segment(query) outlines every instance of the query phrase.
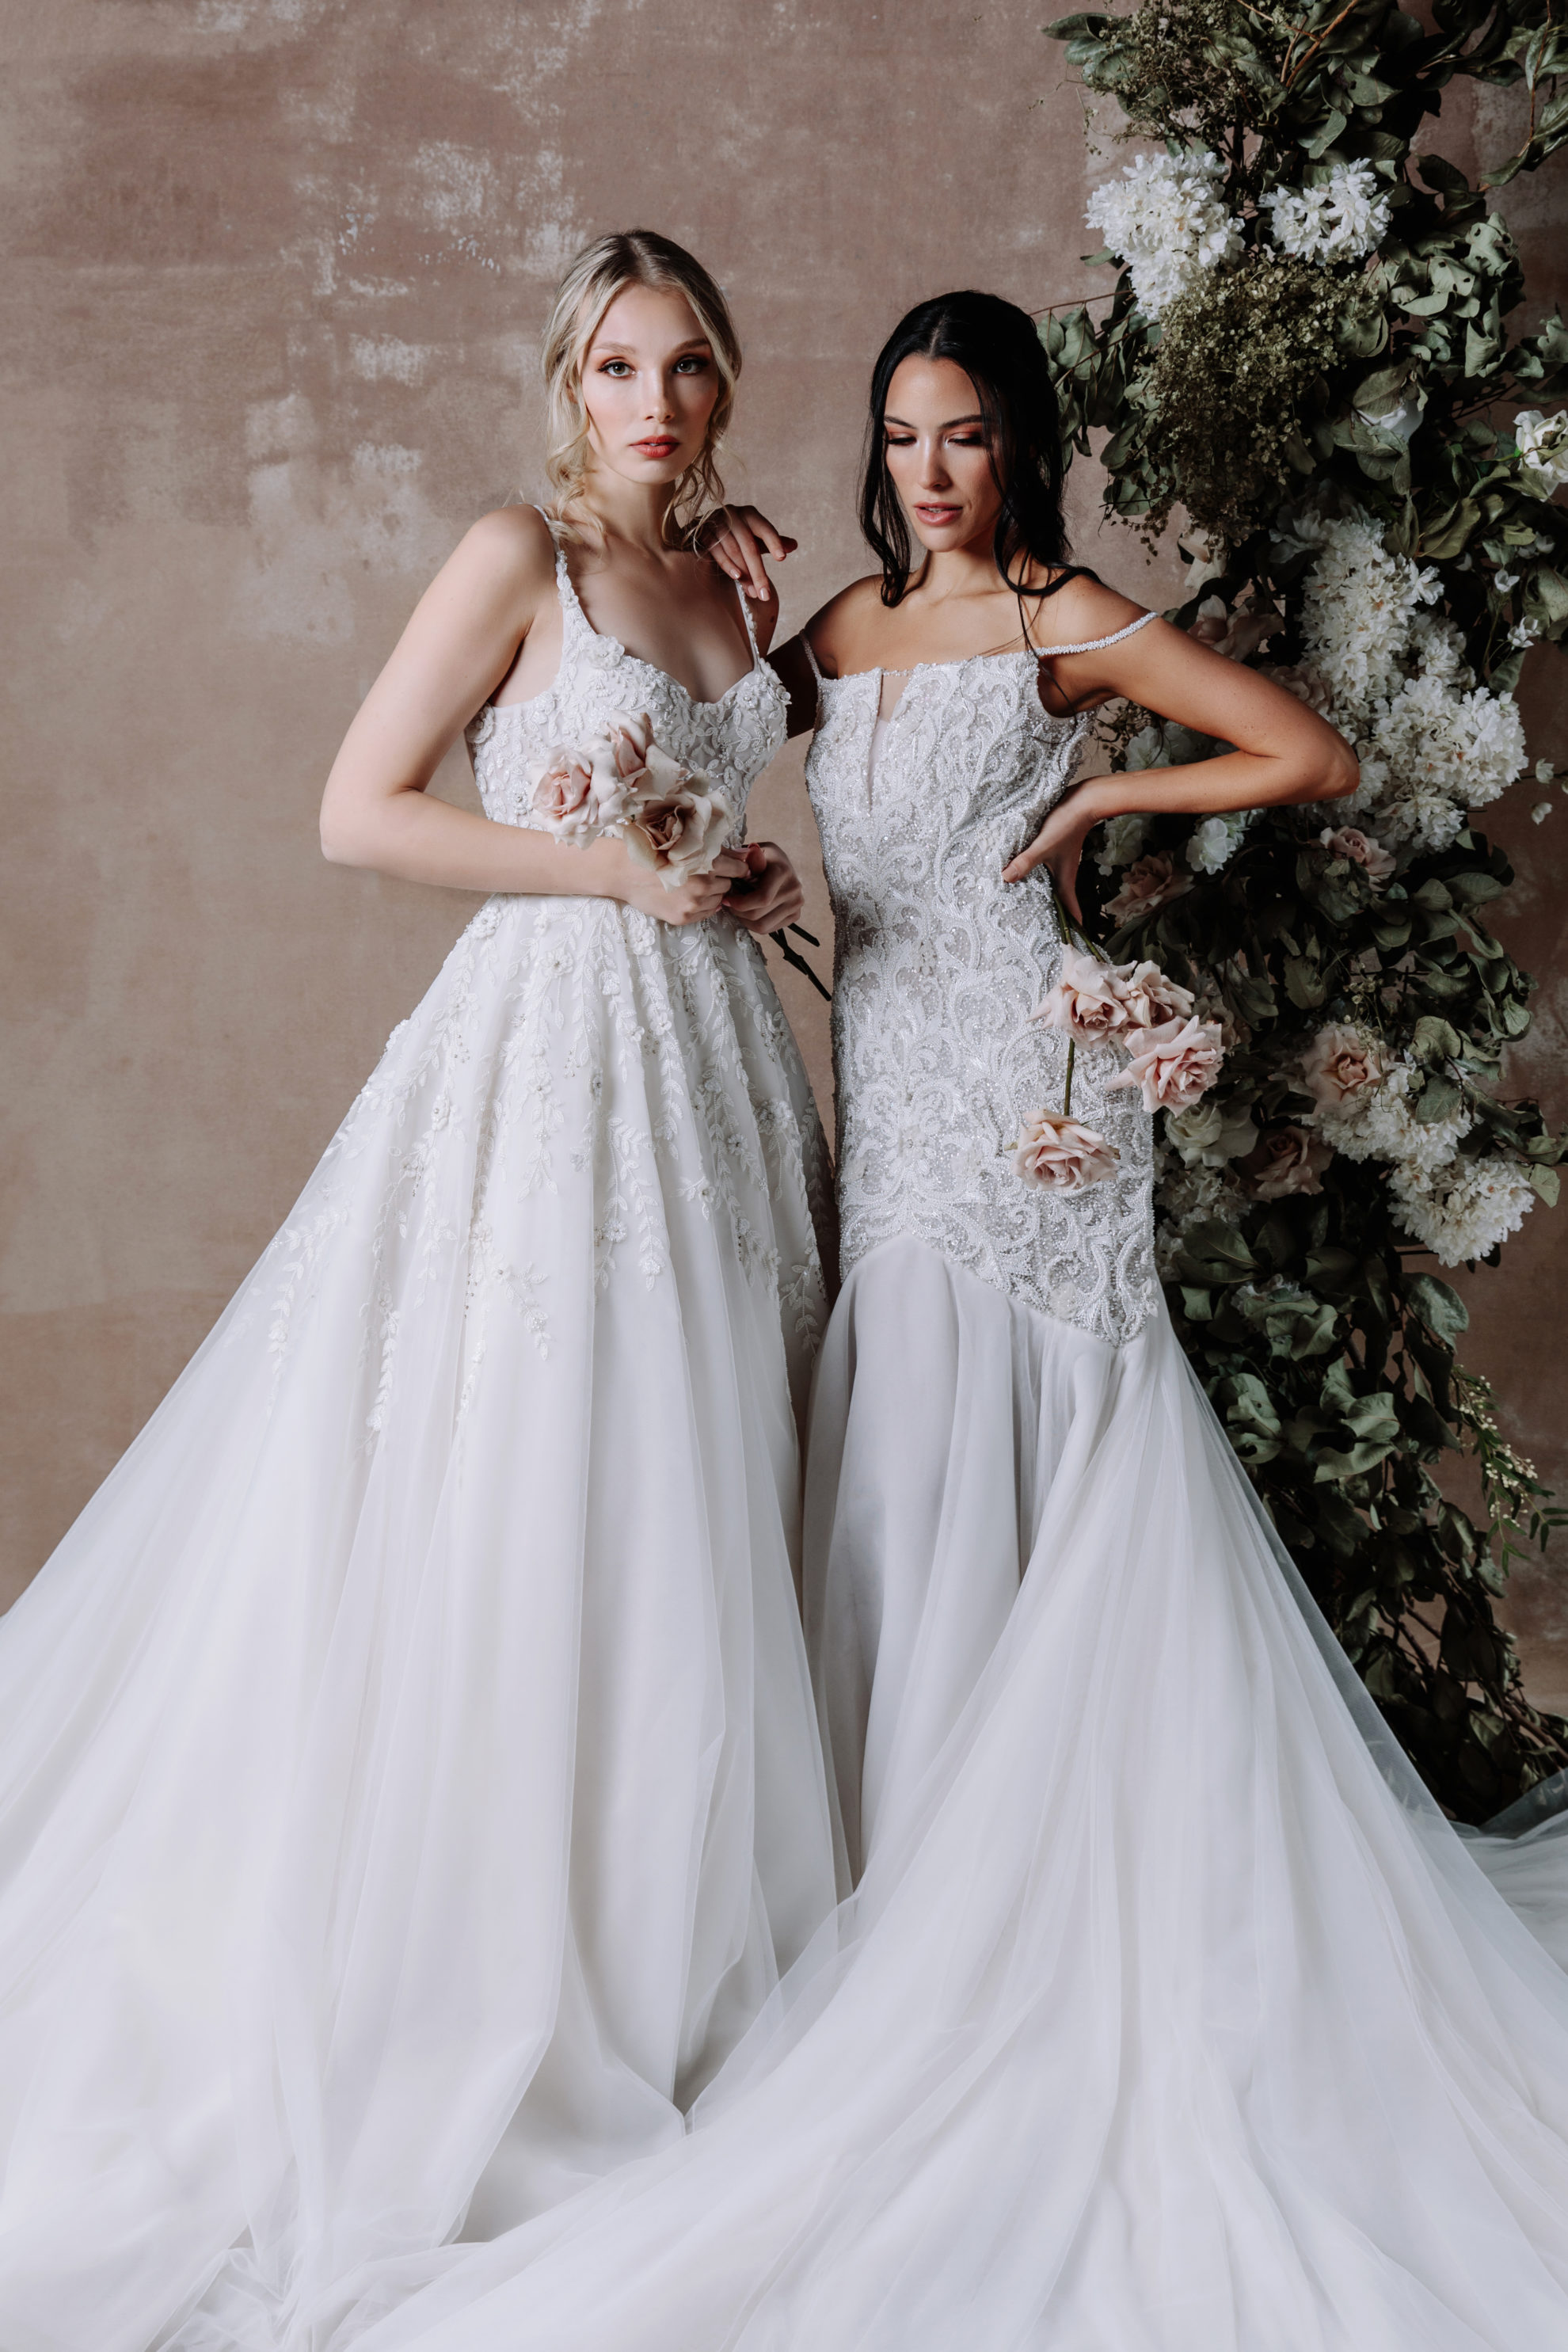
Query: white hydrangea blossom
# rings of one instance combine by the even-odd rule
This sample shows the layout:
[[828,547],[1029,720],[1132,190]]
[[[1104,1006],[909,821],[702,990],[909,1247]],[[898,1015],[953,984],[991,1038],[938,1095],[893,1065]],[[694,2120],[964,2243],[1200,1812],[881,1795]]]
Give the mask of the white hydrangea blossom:
[[1521,475],[1525,486],[1542,499],[1552,498],[1557,488],[1568,482],[1568,410],[1548,418],[1537,411],[1522,411],[1515,419],[1515,437],[1520,453]]
[[1526,761],[1522,723],[1513,699],[1478,687],[1463,661],[1462,640],[1451,622],[1426,609],[1440,593],[1437,572],[1384,549],[1380,527],[1363,513],[1331,518],[1307,510],[1293,519],[1291,533],[1318,553],[1304,593],[1302,635],[1305,656],[1330,688],[1334,722],[1356,748],[1363,767],[1359,789],[1346,804],[1347,814],[1375,817],[1378,835],[1388,845],[1441,850],[1456,839],[1468,810],[1494,802],[1522,772]]
[[1297,190],[1275,188],[1262,201],[1269,215],[1273,240],[1285,253],[1310,261],[1332,262],[1363,258],[1375,249],[1390,227],[1391,209],[1386,194],[1380,192],[1375,173],[1367,163],[1358,162],[1334,173],[1328,182]]
[[1141,854],[1150,822],[1149,815],[1131,811],[1116,816],[1106,823],[1096,861],[1099,871],[1104,875],[1133,863]]
[[1224,167],[1212,152],[1191,152],[1176,156],[1165,153],[1135,157],[1121,175],[1092,192],[1085,217],[1104,236],[1108,247],[1129,268],[1136,301],[1145,316],[1155,320],[1206,272],[1241,256],[1240,224],[1227,214],[1216,190]]
[[1417,1121],[1411,1109],[1409,1097],[1424,1073],[1406,1057],[1394,1065],[1380,1086],[1358,1090],[1339,1105],[1320,1107],[1315,1122],[1320,1134],[1346,1158],[1357,1161],[1375,1160],[1393,1163],[1412,1182],[1425,1181],[1452,1161],[1461,1139],[1470,1130],[1472,1115],[1461,1105],[1450,1117],[1430,1122]]
[[1458,1160],[1429,1175],[1401,1166],[1390,1177],[1390,1186],[1404,1228],[1444,1264],[1450,1266],[1484,1256],[1518,1228],[1535,1202],[1534,1189],[1519,1163],[1496,1156]]
[[1211,815],[1199,824],[1185,846],[1186,860],[1197,872],[1215,873],[1224,868],[1257,815],[1257,811],[1242,810]]
[[1308,659],[1329,684],[1338,724],[1354,736],[1364,734],[1378,706],[1399,689],[1414,639],[1415,619],[1441,593],[1437,572],[1384,550],[1381,527],[1363,512],[1331,519],[1307,511],[1297,517],[1292,537],[1319,553],[1304,591],[1302,637]]
[[1371,736],[1375,759],[1384,771],[1369,794],[1366,778],[1348,805],[1354,812],[1378,805],[1382,835],[1392,845],[1409,843],[1436,851],[1448,845],[1461,828],[1466,811],[1492,803],[1525,771],[1526,749],[1522,719],[1511,697],[1498,697],[1480,688],[1462,692],[1446,679],[1423,674],[1406,681],[1374,719]]

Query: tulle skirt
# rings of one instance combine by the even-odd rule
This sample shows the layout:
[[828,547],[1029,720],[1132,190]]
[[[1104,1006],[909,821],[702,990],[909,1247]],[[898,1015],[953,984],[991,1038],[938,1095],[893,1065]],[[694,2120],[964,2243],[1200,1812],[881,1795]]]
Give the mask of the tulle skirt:
[[[1015,1304],[910,1239],[861,1261],[836,1308],[813,1398],[807,1612],[847,1852],[865,1874],[698,2105],[689,2138],[494,2243],[368,2279],[353,2335],[375,2352],[1536,2352],[1568,2340],[1568,1993],[1564,1843],[1554,1827],[1512,1847],[1458,1838],[1415,1779],[1293,1574],[1162,1315],[1121,1350]],[[1533,1933],[1491,1884],[1491,1870],[1532,1911]]]
[[795,1589],[799,1505],[796,1426],[823,1305],[808,1192],[824,1171],[807,1084],[754,946],[727,922],[676,931],[599,901],[500,899],[483,908],[387,1053],[258,1270],[0,1632],[0,2336],[5,2352],[274,2352],[328,2341],[346,2277],[374,2263],[516,2224],[629,2158],[682,2140],[682,2114],[836,1901],[829,1813]]

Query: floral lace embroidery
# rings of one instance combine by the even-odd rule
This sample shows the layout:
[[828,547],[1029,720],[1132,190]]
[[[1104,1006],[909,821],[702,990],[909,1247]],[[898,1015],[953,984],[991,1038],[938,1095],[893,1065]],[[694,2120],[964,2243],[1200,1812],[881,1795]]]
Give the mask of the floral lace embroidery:
[[[456,1266],[465,1293],[458,1419],[475,1395],[494,1315],[511,1316],[542,1358],[550,1351],[551,1251],[534,1245],[521,1204],[588,1187],[595,1286],[624,1275],[651,1287],[671,1270],[667,1204],[693,1204],[705,1221],[721,1220],[747,1275],[775,1299],[801,1396],[826,1307],[817,1234],[830,1228],[830,1169],[804,1071],[756,943],[727,920],[678,929],[621,905],[595,898],[494,897],[472,919],[417,1012],[401,1025],[237,1305],[230,1337],[264,1311],[276,1373],[340,1252],[363,1252],[364,1431],[373,1446],[385,1424],[409,1318]],[[467,731],[482,804],[498,822],[526,823],[526,768],[542,750],[589,731],[611,708],[647,709],[666,747],[714,778],[742,819],[749,791],[784,739],[784,688],[760,659],[719,703],[706,705],[589,627],[561,562],[563,648],[555,683],[528,704],[481,711]]]
[[1116,1144],[1122,1162],[1118,1177],[1075,1198],[1031,1192],[1020,1184],[1005,1156],[1029,1111],[1062,1101],[1067,1041],[1029,1019],[1059,967],[1061,943],[1047,877],[1005,886],[999,877],[1070,782],[1088,719],[1053,718],[1039,702],[1036,657],[1025,653],[922,667],[908,675],[870,780],[868,771],[881,674],[826,679],[806,777],[820,831],[837,929],[834,1030],[843,1271],[893,1234],[912,1234],[1002,1290],[1113,1343],[1135,1334],[1153,1307],[1150,1121],[1134,1095],[1105,1090],[1119,1064],[1110,1049],[1078,1052],[1073,1109]]

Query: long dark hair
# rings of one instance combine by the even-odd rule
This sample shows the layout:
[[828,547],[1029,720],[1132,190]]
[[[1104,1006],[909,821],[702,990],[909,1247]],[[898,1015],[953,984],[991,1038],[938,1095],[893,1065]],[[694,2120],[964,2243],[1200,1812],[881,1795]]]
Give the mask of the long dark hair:
[[991,470],[1002,499],[993,544],[998,572],[1020,600],[1047,596],[1086,568],[1067,566],[1044,587],[1027,583],[1030,566],[1064,567],[1069,553],[1062,509],[1064,467],[1058,410],[1044,350],[1030,315],[1000,298],[971,289],[939,296],[916,306],[900,321],[875,362],[860,495],[861,530],[883,568],[882,602],[896,607],[910,583],[911,549],[906,515],[888,469],[884,415],[891,380],[901,362],[911,357],[952,361],[970,377],[983,419]]

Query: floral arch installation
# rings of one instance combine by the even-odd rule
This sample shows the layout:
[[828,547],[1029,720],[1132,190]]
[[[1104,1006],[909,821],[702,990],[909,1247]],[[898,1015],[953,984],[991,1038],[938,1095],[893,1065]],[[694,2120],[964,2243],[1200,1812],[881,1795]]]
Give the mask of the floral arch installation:
[[[1327,716],[1358,748],[1363,782],[1348,804],[1202,819],[1122,816],[1102,830],[1085,879],[1110,952],[1156,958],[1224,1028],[1227,1051],[1218,1087],[1187,1111],[1164,1114],[1157,1158],[1158,1259],[1180,1335],[1241,1456],[1336,1633],[1436,1795],[1460,1820],[1488,1820],[1568,1766],[1568,1722],[1532,1710],[1493,1606],[1513,1559],[1568,1519],[1499,1433],[1488,1388],[1457,1359],[1467,1309],[1436,1267],[1489,1262],[1535,1204],[1555,1202],[1564,1141],[1504,1088],[1505,1048],[1527,1031],[1531,987],[1491,929],[1512,872],[1474,819],[1508,789],[1554,792],[1550,763],[1531,765],[1514,692],[1527,649],[1568,629],[1568,331],[1557,314],[1514,340],[1507,323],[1526,290],[1513,241],[1485,190],[1542,164],[1568,136],[1568,41],[1551,5],[1436,0],[1428,26],[1381,0],[1290,7],[1229,0],[1148,0],[1129,15],[1074,14],[1047,28],[1089,90],[1115,99],[1139,150],[1090,199],[1115,292],[1048,313],[1040,325],[1075,450],[1103,430],[1107,508],[1155,541],[1180,508],[1190,595],[1171,618],[1276,678]],[[1523,86],[1523,144],[1476,187],[1417,141],[1455,76]],[[1130,770],[1202,758],[1215,747],[1142,709],[1117,709],[1106,728],[1111,766]],[[1479,1456],[1485,1522],[1445,1500],[1432,1471],[1451,1447]]]

